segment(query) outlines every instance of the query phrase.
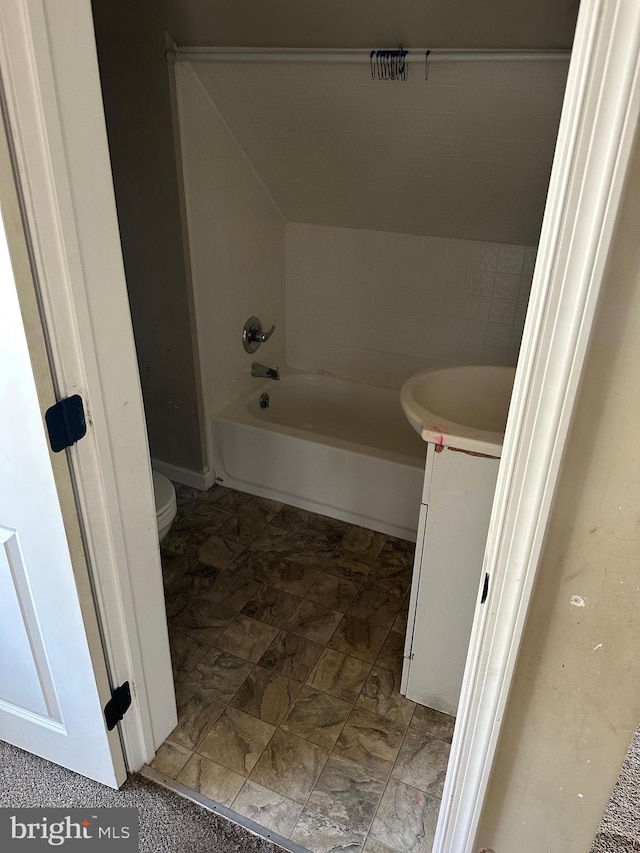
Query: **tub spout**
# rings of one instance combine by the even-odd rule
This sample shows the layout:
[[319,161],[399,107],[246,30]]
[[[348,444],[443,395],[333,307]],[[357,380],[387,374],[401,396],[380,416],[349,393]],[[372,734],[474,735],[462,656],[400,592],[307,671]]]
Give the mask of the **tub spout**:
[[275,380],[279,380],[280,378],[279,369],[270,367],[257,363],[252,363],[251,376],[259,378],[265,378]]

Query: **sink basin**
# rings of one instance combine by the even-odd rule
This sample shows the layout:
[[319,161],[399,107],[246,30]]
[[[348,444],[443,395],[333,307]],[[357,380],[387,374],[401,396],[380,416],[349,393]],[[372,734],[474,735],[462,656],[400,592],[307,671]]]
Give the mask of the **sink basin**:
[[425,441],[453,448],[500,457],[507,417],[516,369],[510,367],[488,366],[463,366],[458,367],[429,369],[416,374],[408,379],[402,387],[400,397],[403,410],[410,423]]

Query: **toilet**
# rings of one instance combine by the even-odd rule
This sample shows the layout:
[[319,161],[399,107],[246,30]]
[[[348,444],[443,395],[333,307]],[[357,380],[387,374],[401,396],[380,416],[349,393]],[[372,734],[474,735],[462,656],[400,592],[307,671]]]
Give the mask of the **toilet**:
[[175,488],[169,479],[156,471],[152,471],[156,510],[156,515],[159,541],[162,542],[168,533],[176,515],[177,511]]

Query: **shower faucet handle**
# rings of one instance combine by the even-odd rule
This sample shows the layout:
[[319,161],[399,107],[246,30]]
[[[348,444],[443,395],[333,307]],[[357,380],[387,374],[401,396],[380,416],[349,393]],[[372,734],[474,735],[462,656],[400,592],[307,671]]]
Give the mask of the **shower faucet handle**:
[[242,338],[243,346],[246,352],[253,353],[257,350],[261,343],[267,342],[275,330],[275,324],[267,331],[263,331],[263,325],[259,318],[253,316],[248,319],[245,324],[243,329]]

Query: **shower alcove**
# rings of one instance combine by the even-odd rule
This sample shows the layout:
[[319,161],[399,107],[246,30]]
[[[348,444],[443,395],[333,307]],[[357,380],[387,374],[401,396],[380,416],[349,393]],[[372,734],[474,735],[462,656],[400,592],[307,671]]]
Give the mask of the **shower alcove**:
[[[252,361],[281,369],[283,375],[316,377],[396,400],[400,419],[399,389],[409,376],[431,367],[476,364],[515,365],[522,334],[568,65],[566,53],[447,53],[409,50],[406,79],[379,79],[366,51],[291,51],[177,48],[167,45],[171,86],[186,297],[170,307],[177,320],[188,325],[194,361],[192,399],[174,402],[165,420],[156,356],[173,333],[164,320],[149,322],[140,292],[131,297],[154,463],[179,484],[180,519],[163,552],[180,724],[162,747],[153,766],[166,782],[216,802],[216,808],[294,851],[344,849],[376,853],[431,850],[454,719],[408,701],[399,691],[408,594],[424,464],[420,451],[392,461],[405,467],[402,500],[414,508],[414,521],[390,527],[370,514],[338,510],[333,502],[226,477],[221,436],[246,461],[227,414],[266,390],[277,400],[276,383],[251,377]],[[253,315],[277,330],[254,356],[243,351],[243,323]],[[190,423],[193,453],[153,425],[182,417],[197,411]],[[121,225],[133,208],[118,169],[126,155],[112,152]],[[287,457],[286,438],[302,441],[299,424],[281,431],[271,446]],[[331,436],[342,452],[364,453],[357,441]],[[243,423],[249,450],[260,442],[253,423]],[[225,541],[228,555],[213,554],[212,539]],[[393,504],[391,477],[377,483]],[[280,459],[267,449],[267,462],[277,468]],[[175,333],[174,352],[185,342]]]

